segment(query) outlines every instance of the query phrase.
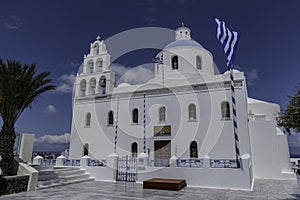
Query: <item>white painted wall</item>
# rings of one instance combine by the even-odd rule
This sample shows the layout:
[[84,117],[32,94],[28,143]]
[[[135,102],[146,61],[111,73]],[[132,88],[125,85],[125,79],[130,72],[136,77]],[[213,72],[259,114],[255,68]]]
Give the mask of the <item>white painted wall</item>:
[[[222,120],[221,115],[221,103],[225,100],[230,102],[230,89],[214,89],[213,91],[191,92],[157,96],[146,96],[146,123],[147,146],[153,153],[154,149],[154,141],[168,139],[172,140],[172,155],[174,155],[176,148],[178,157],[189,158],[189,145],[194,139],[198,144],[199,159],[207,155],[216,159],[220,158],[229,159],[235,158],[235,149],[232,120]],[[89,157],[102,159],[113,152],[115,132],[115,126],[107,126],[107,117],[109,110],[113,110],[116,118],[117,108],[117,100],[113,99],[110,101],[91,101],[80,103],[76,103],[73,112],[73,127],[71,139],[70,158],[81,158],[83,150],[82,147],[85,143],[89,143],[90,153]],[[131,98],[120,98],[119,111],[118,148],[117,153],[121,156],[131,154],[131,145],[134,141],[138,143],[138,154],[143,151],[143,97],[133,97]],[[246,104],[243,100],[245,95],[242,88],[237,88],[236,92],[238,116],[238,124],[240,132],[240,141],[241,153],[250,153],[249,147],[246,112]],[[153,137],[154,133],[154,126],[162,125],[158,120],[158,110],[161,105],[166,106],[166,120],[165,125],[171,125],[172,129],[172,133],[171,137]],[[193,121],[188,120],[188,106],[192,103],[196,105],[197,119]],[[133,124],[131,116],[133,108],[138,108],[139,112],[139,124]],[[87,112],[91,112],[91,123],[90,127],[85,127],[85,117]],[[150,159],[154,159],[152,153]],[[77,145],[81,140],[81,145]]]
[[268,121],[250,121],[249,124],[252,155],[253,167],[253,174],[255,178],[274,179],[295,179],[295,175],[291,173],[291,169],[289,169],[289,155],[286,137],[281,135],[277,136],[274,122]]

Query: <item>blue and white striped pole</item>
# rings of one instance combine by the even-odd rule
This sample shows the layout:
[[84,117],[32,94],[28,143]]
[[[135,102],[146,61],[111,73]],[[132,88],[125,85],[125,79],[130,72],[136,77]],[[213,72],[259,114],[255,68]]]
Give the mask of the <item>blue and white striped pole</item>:
[[116,153],[117,143],[118,129],[118,122],[119,108],[119,98],[117,98],[117,104],[116,119],[115,130],[115,134],[114,149],[114,153]]
[[165,86],[165,80],[164,69],[164,65],[165,64],[161,63],[162,67],[162,82],[164,88]]
[[145,155],[146,153],[146,100],[145,96],[146,96],[144,92],[143,99],[143,123],[144,139],[143,144],[144,144],[143,148]]
[[236,103],[235,94],[234,81],[233,72],[233,68],[230,69],[231,88],[231,98],[232,102],[233,120],[233,126],[234,134],[235,144],[236,162],[237,168],[240,168],[240,153],[239,142],[238,131],[237,120]]
[[230,71],[231,89],[232,110],[233,112],[233,126],[235,143],[236,163],[236,167],[240,169],[240,155],[239,140],[238,133],[237,116],[236,107],[235,90],[234,86],[233,67],[233,62],[235,55],[236,48],[240,37],[240,33],[238,32],[232,31],[228,28],[226,27],[225,22],[215,18],[215,21],[217,25],[216,29],[217,35],[218,40],[220,41],[223,47],[225,54],[227,58],[227,66]]

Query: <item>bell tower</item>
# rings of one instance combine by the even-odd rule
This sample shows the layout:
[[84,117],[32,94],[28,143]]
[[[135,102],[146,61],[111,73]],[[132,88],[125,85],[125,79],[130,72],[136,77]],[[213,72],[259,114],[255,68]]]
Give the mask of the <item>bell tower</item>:
[[81,96],[104,95],[112,93],[114,86],[115,78],[115,74],[111,71],[110,64],[110,55],[107,51],[106,46],[102,39],[98,36],[94,42],[90,44],[90,50],[89,54],[85,55],[84,54],[83,71],[81,74],[77,75],[76,82],[76,96]]

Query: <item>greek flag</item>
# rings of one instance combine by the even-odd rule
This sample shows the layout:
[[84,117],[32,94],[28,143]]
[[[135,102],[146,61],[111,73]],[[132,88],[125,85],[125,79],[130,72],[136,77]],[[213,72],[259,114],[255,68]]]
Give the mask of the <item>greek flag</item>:
[[163,54],[160,55],[162,56],[158,56],[153,59],[153,61],[154,63],[163,64]]
[[235,54],[235,51],[240,37],[240,33],[238,32],[232,31],[227,28],[224,21],[218,20],[220,19],[215,18],[215,22],[217,23],[217,30],[216,28],[217,33],[217,37],[223,46],[227,59],[227,65],[228,69],[234,68],[233,67],[233,62]]

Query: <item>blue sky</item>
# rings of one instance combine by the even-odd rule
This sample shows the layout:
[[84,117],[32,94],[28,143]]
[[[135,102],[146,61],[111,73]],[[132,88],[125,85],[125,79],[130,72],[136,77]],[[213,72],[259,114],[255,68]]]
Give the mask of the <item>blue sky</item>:
[[[241,38],[238,46],[235,63],[247,75],[249,96],[268,101],[278,103],[283,109],[288,101],[287,95],[294,95],[294,89],[299,81],[300,67],[299,47],[300,43],[299,11],[300,1],[276,1],[270,0],[228,1],[166,0],[157,1],[151,0],[111,1],[73,1],[69,0],[57,1],[52,0],[36,1],[26,1],[2,0],[0,10],[0,59],[15,59],[23,63],[37,63],[39,71],[51,71],[51,77],[60,90],[56,92],[49,92],[41,97],[39,101],[33,105],[32,110],[26,110],[20,118],[16,126],[16,132],[35,133],[37,138],[44,135],[59,135],[70,132],[71,120],[71,95],[68,91],[80,64],[83,60],[83,55],[88,53],[90,44],[99,35],[104,39],[126,30],[141,27],[160,27],[175,29],[183,23],[192,29],[192,37],[212,53],[220,72],[225,72],[225,57],[221,46],[215,37],[215,24],[213,18],[217,17],[225,21],[231,29],[241,32]],[[115,62],[121,65],[133,67],[145,63],[149,63],[159,50],[138,50],[123,56]],[[129,68],[119,68],[120,73],[125,72]]]

